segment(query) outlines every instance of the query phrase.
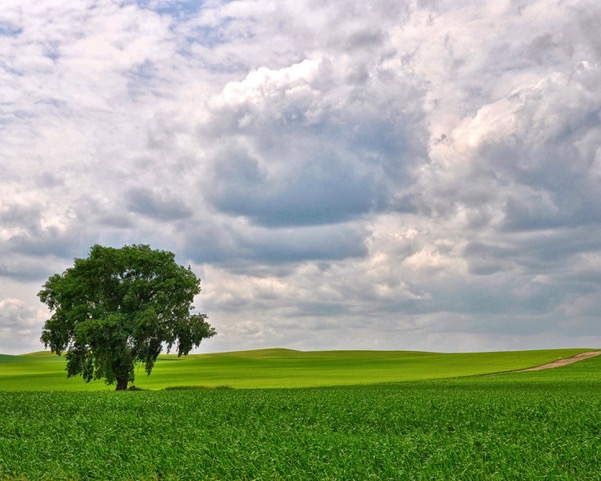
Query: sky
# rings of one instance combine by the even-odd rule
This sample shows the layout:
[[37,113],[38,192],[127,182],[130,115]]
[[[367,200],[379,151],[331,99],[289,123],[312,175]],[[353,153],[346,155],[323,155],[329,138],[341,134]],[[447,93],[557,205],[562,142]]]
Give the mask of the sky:
[[0,7],[0,352],[14,354],[42,350],[41,328],[50,314],[36,295],[49,276],[63,272],[95,244],[117,247],[136,243],[170,251],[202,279],[202,292],[195,301],[197,312],[206,312],[219,335],[203,342],[197,353],[277,347],[306,350],[341,349],[380,349],[458,352],[601,346],[601,34],[601,4],[596,0],[348,0],[331,2],[319,0],[2,0]]

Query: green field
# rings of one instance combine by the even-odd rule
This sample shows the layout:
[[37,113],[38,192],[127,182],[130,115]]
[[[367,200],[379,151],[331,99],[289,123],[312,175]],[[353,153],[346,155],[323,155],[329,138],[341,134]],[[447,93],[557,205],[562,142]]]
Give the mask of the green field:
[[[147,376],[141,367],[137,370],[135,383],[137,387],[154,390],[177,386],[202,386],[206,387],[225,386],[236,388],[289,388],[368,384],[469,376],[516,370],[539,365],[578,354],[587,349],[570,349],[508,352],[448,354],[438,353],[398,351],[324,351],[306,352],[283,349],[262,350],[209,354],[191,355],[179,358],[173,355],[161,355],[151,375]],[[23,356],[0,356],[0,391],[111,390],[101,381],[86,383],[79,377],[66,379],[64,358],[42,352]]]
[[[0,392],[0,480],[345,480],[600,480],[601,459],[601,356],[552,370],[477,376],[470,372],[467,360],[480,360],[491,373],[555,360],[560,351],[451,355],[416,353],[379,353],[380,359],[368,361],[369,353],[299,353],[282,350],[194,357],[186,361],[165,359],[157,366],[159,377],[177,373],[178,381],[209,385],[211,367],[219,367],[232,378],[219,384],[235,384],[248,374],[246,389],[182,389],[116,392],[103,387],[101,392],[48,391],[47,378],[61,372],[62,361],[38,355],[40,373],[24,367],[19,355],[1,358],[0,370],[9,370],[23,382],[37,383],[47,392]],[[272,387],[287,377],[269,371],[289,370],[293,385],[318,374],[309,368],[313,360],[331,375],[361,366],[365,375],[369,365],[407,367],[407,376],[384,384],[369,384],[370,380],[356,374],[362,385],[288,389]],[[271,389],[250,389],[254,371],[258,383],[266,383]],[[192,366],[203,366],[206,371],[201,378],[191,375]],[[438,370],[445,379],[417,379],[419,373],[430,378],[435,376]],[[319,383],[337,380],[331,377],[317,376]],[[248,362],[255,368],[241,369]],[[447,377],[453,370],[460,377]],[[570,355],[584,350],[563,352]]]

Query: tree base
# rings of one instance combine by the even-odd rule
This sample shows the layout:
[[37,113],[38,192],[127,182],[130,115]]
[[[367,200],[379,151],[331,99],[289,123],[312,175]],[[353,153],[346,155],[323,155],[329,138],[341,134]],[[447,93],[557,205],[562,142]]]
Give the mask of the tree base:
[[127,390],[128,383],[128,379],[126,378],[124,379],[117,379],[117,384],[116,389],[117,391],[122,390]]

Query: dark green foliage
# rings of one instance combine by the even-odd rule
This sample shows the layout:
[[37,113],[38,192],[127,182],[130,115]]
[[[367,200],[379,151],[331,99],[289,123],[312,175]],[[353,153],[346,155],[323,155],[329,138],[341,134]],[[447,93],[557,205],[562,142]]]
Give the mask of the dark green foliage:
[[86,259],[76,259],[74,265],[62,274],[50,277],[38,295],[54,314],[46,321],[41,338],[44,345],[59,355],[66,351],[68,377],[81,374],[86,381],[104,378],[108,384],[117,383],[117,389],[125,389],[134,379],[134,365],[142,362],[148,375],[152,370],[155,362],[164,345],[170,350],[175,344],[178,355],[186,355],[205,338],[213,336],[216,331],[206,322],[206,314],[190,314],[195,295],[200,293],[200,281],[191,270],[176,264],[172,252],[153,250],[147,245],[126,246],[118,249],[94,245]]

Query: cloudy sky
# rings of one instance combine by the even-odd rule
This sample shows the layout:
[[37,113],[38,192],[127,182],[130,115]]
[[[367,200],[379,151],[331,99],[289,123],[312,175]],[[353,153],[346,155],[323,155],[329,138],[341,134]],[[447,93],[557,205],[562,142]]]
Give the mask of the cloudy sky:
[[601,19],[601,4],[596,0],[388,0],[327,2],[320,0],[3,0],[0,9],[0,353],[20,353],[41,350],[39,335],[48,313],[36,294],[49,275],[63,271],[96,244],[118,247],[135,243],[172,251],[202,279],[203,291],[196,304],[220,333],[202,344],[200,352],[273,347],[300,349],[390,349],[472,351],[601,346]]

